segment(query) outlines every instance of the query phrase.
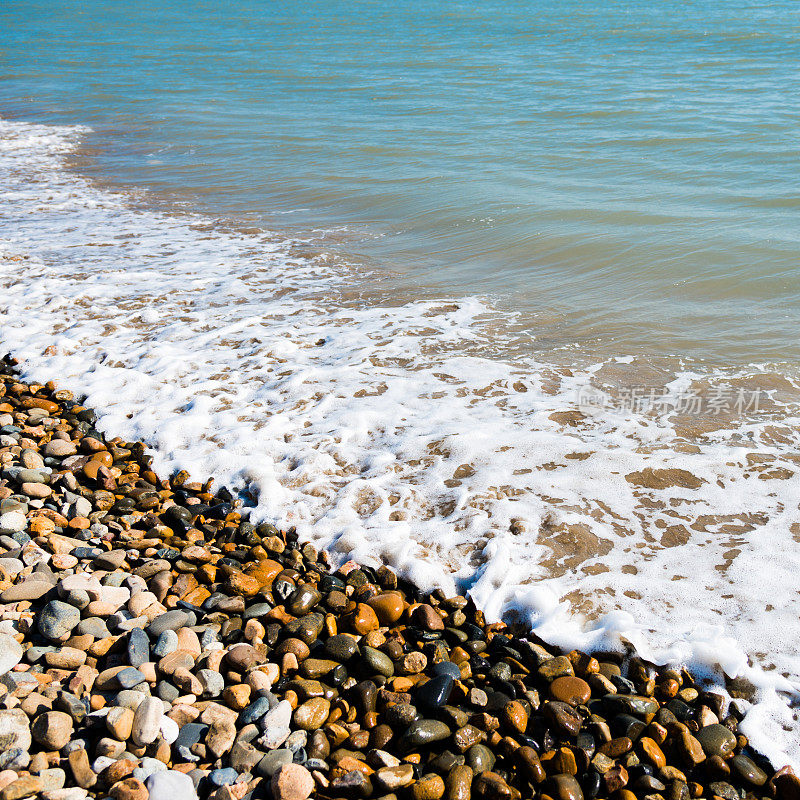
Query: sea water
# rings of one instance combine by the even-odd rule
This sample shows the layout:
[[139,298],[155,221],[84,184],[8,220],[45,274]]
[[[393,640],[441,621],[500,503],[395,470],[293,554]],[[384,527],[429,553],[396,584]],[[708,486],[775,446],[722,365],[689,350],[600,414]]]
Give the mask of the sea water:
[[797,107],[790,94],[799,70],[798,11],[789,3],[630,2],[452,3],[43,3],[10,1],[0,6],[0,345],[22,358],[26,373],[86,392],[110,433],[148,440],[163,471],[180,466],[234,485],[256,506],[252,518],[292,523],[339,558],[388,563],[424,586],[470,592],[492,617],[511,613],[531,621],[543,636],[568,647],[636,647],[653,660],[689,663],[716,685],[738,675],[757,687],[742,728],[775,761],[800,760],[800,737],[793,707],[800,686],[798,569],[800,562],[799,460]]

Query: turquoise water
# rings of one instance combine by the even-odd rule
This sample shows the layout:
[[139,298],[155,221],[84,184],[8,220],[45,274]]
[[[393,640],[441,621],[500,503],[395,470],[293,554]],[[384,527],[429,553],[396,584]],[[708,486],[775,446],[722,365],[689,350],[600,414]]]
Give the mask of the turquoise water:
[[538,2],[265,2],[211,3],[7,0],[0,5],[0,113],[13,118],[88,124],[96,130],[80,168],[101,179],[237,220],[313,238],[339,256],[379,271],[402,296],[431,292],[482,294],[521,310],[539,348],[582,346],[620,353],[669,353],[717,361],[800,360],[800,202],[799,125],[800,12],[796,2],[545,0]]

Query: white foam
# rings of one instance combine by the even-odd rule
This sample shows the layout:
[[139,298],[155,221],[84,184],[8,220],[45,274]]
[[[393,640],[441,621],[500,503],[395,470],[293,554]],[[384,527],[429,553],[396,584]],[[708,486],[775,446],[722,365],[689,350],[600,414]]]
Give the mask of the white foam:
[[[24,360],[26,375],[84,392],[109,433],[148,441],[155,449],[157,470],[181,468],[248,490],[259,501],[253,518],[288,522],[342,558],[389,564],[424,587],[469,590],[491,618],[515,609],[552,642],[589,649],[633,643],[650,660],[688,664],[719,685],[723,670],[759,687],[758,703],[748,709],[742,730],[776,763],[800,763],[800,735],[792,708],[800,682],[800,602],[795,582],[800,564],[797,457],[798,416],[784,404],[770,418],[755,415],[691,438],[674,413],[596,406],[572,425],[550,415],[575,409],[587,386],[600,386],[609,368],[622,369],[636,361],[626,356],[582,370],[469,355],[496,342],[502,316],[475,297],[360,306],[347,298],[357,277],[324,258],[299,256],[293,242],[214,228],[206,219],[133,209],[125,199],[65,170],[62,160],[88,131],[0,121],[0,345]],[[702,481],[698,488],[637,489],[625,476],[648,468],[685,470]],[[696,382],[750,381],[747,376],[684,371],[663,380],[670,397]],[[786,377],[772,398],[797,387]],[[587,625],[574,608],[593,612]]]

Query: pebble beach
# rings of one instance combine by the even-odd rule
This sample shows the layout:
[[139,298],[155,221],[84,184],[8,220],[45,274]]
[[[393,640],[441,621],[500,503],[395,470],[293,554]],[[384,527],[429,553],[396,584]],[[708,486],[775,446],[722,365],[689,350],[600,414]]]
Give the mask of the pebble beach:
[[700,679],[678,666],[655,666],[632,652],[565,652],[548,645],[519,623],[490,623],[469,597],[422,592],[386,567],[375,569],[349,561],[334,569],[327,552],[299,539],[295,529],[248,521],[249,507],[227,489],[191,480],[185,472],[157,476],[145,444],[110,438],[96,427],[96,413],[56,384],[25,383],[10,356],[0,366],[0,800],[111,798],[121,800],[380,798],[387,800],[458,800],[506,798],[652,800],[799,798],[800,781],[790,768],[768,762],[738,729],[743,710],[729,695],[707,690]]

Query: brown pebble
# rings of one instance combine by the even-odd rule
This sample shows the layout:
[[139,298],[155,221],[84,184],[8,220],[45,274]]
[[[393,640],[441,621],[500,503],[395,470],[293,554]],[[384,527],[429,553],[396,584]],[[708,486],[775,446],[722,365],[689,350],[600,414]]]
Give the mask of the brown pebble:
[[511,701],[504,706],[502,712],[502,721],[515,732],[524,733],[527,727],[528,719],[528,715],[523,705],[518,701]]
[[358,603],[351,617],[351,625],[354,631],[360,635],[364,635],[379,628],[380,624],[375,611],[368,605],[364,603]]
[[445,788],[444,780],[438,775],[432,774],[428,774],[420,778],[411,788],[411,793],[413,800],[439,800],[444,796]]
[[70,752],[68,758],[68,762],[74,778],[78,786],[82,788],[88,789],[95,785],[97,777],[91,768],[88,755],[85,749],[80,749]]
[[644,736],[638,740],[637,746],[640,751],[646,758],[650,762],[658,769],[663,768],[666,764],[666,758],[662,750],[654,740],[648,737]]
[[557,774],[550,777],[545,785],[549,794],[556,800],[583,800],[583,794],[580,785],[574,776],[563,774]]
[[511,789],[503,778],[496,773],[489,771],[484,771],[475,777],[472,786],[472,791],[478,797],[487,800],[495,800],[495,798],[510,798],[513,794]]
[[109,794],[113,800],[148,800],[149,793],[143,782],[139,778],[131,777],[118,782],[110,789]]
[[412,618],[415,623],[425,630],[432,631],[443,631],[445,626],[444,622],[440,614],[429,604],[419,604],[413,611]]
[[375,612],[381,625],[386,626],[390,626],[397,622],[401,617],[404,611],[405,605],[402,594],[396,591],[387,591],[379,593],[368,599],[367,603]]
[[587,703],[591,696],[591,690],[589,684],[581,678],[570,676],[562,676],[554,680],[550,685],[550,693],[555,700],[563,702],[573,706],[582,705]]
[[136,767],[135,763],[127,759],[121,759],[111,764],[99,774],[99,781],[105,786],[110,787],[119,781],[124,779],[130,776]]
[[449,771],[446,781],[446,800],[470,800],[472,786],[474,775],[473,770],[468,765],[456,765]]

